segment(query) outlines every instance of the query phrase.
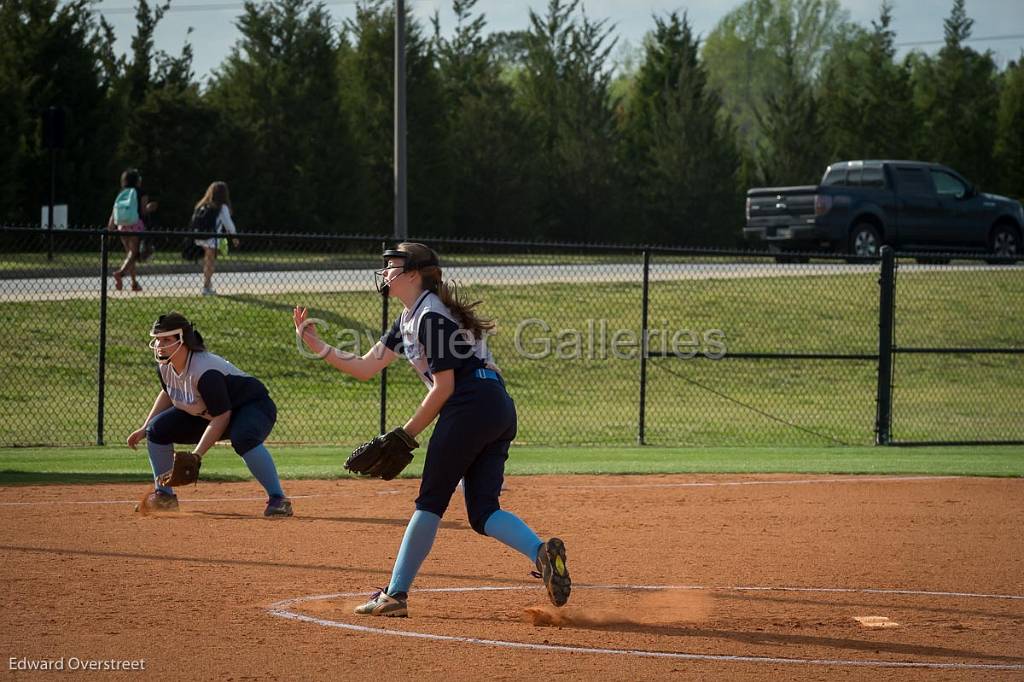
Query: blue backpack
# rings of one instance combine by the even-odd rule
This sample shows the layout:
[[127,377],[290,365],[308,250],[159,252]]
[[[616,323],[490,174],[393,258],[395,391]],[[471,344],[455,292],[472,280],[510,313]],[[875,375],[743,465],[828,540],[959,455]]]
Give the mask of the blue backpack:
[[139,220],[138,195],[135,188],[125,188],[118,194],[114,204],[114,220],[117,225],[122,226],[135,225]]

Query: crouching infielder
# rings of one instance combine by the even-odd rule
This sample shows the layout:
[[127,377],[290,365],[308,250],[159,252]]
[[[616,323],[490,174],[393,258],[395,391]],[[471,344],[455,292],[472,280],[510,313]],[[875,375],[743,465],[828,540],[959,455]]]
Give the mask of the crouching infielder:
[[[175,480],[196,480],[202,456],[219,440],[227,434],[236,453],[241,456],[254,476],[264,486],[269,498],[264,513],[266,517],[292,516],[292,505],[284,494],[274,462],[264,443],[276,422],[276,407],[262,381],[240,370],[224,358],[207,351],[201,335],[182,314],[171,312],[158,318],[152,326],[150,347],[156,360],[161,389],[142,427],[130,434],[126,442],[133,449],[145,436],[156,488],[140,504],[139,511],[173,511],[178,509],[178,500],[171,486]],[[191,453],[174,453],[174,443],[195,445]]]
[[[304,307],[294,308],[295,330],[309,349],[341,371],[365,381],[404,354],[427,387],[427,396],[405,425],[377,438],[355,451],[346,466],[352,470],[385,479],[393,478],[412,458],[411,451],[417,447],[416,437],[437,418],[428,446],[418,495],[388,584],[355,610],[357,614],[406,617],[408,590],[433,545],[440,522],[461,479],[470,523],[475,532],[494,538],[524,555],[537,569],[555,606],[565,605],[571,590],[564,543],[556,537],[544,541],[517,516],[500,508],[499,501],[510,444],[517,432],[516,410],[486,346],[484,336],[494,323],[477,317],[474,304],[461,300],[443,280],[437,254],[421,243],[402,243],[394,250],[384,251],[384,268],[376,273],[381,294],[399,299],[405,307],[388,333],[363,357],[339,351],[321,340]],[[386,455],[375,461],[375,453]]]

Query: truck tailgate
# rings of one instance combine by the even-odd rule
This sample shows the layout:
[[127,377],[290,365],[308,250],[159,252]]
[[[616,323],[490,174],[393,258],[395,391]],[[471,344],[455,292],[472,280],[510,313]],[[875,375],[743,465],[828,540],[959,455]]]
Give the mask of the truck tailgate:
[[815,195],[819,186],[799,186],[794,187],[759,188],[748,191],[749,213],[748,224],[776,225],[791,222],[802,222],[815,214]]

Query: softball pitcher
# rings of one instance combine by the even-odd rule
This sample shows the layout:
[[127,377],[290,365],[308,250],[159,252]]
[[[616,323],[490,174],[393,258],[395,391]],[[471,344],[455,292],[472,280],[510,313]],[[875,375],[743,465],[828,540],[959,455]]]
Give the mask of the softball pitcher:
[[504,476],[504,466],[517,426],[515,406],[485,344],[484,334],[495,325],[477,316],[474,303],[464,302],[443,280],[437,254],[421,243],[403,243],[383,253],[384,268],[376,272],[378,292],[399,299],[405,307],[390,329],[363,357],[337,350],[321,340],[304,307],[294,308],[295,329],[309,349],[335,367],[357,379],[368,380],[402,354],[409,360],[427,388],[427,396],[403,427],[387,434],[410,449],[416,447],[415,438],[437,417],[437,422],[428,446],[418,497],[399,550],[389,584],[356,609],[356,614],[407,617],[408,591],[431,549],[441,520],[461,479],[470,523],[476,532],[496,539],[523,554],[535,565],[555,606],[565,605],[571,590],[564,543],[556,537],[544,541],[518,517],[500,508],[499,498]]
[[178,509],[178,501],[173,489],[159,482],[160,475],[172,469],[175,443],[196,444],[193,452],[201,457],[226,433],[234,449],[267,492],[269,499],[263,515],[267,517],[292,516],[292,505],[284,494],[274,462],[264,443],[276,422],[276,406],[262,382],[240,370],[223,358],[207,351],[201,335],[182,314],[171,312],[158,318],[152,326],[150,347],[156,360],[161,389],[142,427],[130,434],[126,442],[133,450],[145,436],[156,487],[140,504],[147,511],[173,511]]

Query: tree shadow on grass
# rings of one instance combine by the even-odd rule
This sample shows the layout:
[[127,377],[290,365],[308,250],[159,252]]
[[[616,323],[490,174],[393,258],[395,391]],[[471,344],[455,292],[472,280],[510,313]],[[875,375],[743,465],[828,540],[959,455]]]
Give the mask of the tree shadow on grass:
[[[299,299],[304,297],[309,298],[319,294],[302,294],[298,293],[293,295],[296,300],[294,304],[280,303],[260,298],[250,294],[222,295],[220,298],[286,315],[290,323],[295,305],[303,302]],[[365,324],[351,318],[320,308],[310,309],[310,317],[314,317],[329,323],[333,329],[348,329],[359,330],[370,329]]]

